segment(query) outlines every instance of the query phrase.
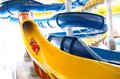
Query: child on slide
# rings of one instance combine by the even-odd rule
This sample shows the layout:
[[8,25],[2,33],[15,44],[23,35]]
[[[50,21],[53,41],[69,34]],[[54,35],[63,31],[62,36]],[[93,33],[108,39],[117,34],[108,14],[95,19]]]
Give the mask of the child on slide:
[[32,47],[33,51],[37,54],[40,49],[39,45],[37,43],[34,38],[31,38],[30,43],[30,44]]

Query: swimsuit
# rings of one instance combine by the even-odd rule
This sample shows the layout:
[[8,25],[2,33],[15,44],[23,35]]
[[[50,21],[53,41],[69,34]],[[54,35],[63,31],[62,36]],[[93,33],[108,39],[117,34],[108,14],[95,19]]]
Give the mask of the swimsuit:
[[37,43],[33,43],[32,47],[33,51],[36,51],[37,47],[39,50],[39,47]]

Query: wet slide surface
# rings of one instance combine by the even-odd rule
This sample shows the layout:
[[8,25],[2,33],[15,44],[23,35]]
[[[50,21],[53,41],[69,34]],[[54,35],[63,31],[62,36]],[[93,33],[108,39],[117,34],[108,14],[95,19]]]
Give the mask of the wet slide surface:
[[[65,36],[64,41],[62,37],[59,38],[59,42],[56,41],[57,37],[52,38],[53,43],[57,43],[59,45],[60,42],[63,45],[60,45],[62,49],[64,49],[62,50],[61,50],[56,47],[47,40],[42,34],[39,29],[39,28],[35,22],[31,20],[26,17],[23,18],[21,17],[20,23],[21,31],[24,41],[25,44],[28,51],[28,53],[33,61],[44,71],[46,72],[44,73],[51,74],[51,73],[53,74],[59,79],[67,79],[65,78],[74,79],[102,79],[100,78],[107,79],[119,79],[120,77],[120,73],[119,75],[120,70],[119,66],[112,65],[112,64],[101,60],[101,58],[96,55],[98,54],[93,53],[91,49],[91,48],[88,47],[81,42],[76,39],[78,38],[74,38],[68,37],[67,40]],[[37,53],[33,51],[31,45],[30,46],[31,38],[34,38],[38,45],[39,45],[40,49]],[[80,54],[84,56],[76,56],[74,53]],[[65,51],[63,51],[63,50],[67,50],[67,51],[72,53],[74,54],[70,54]],[[84,54],[84,55],[80,53],[77,53],[81,50]],[[79,47],[78,44],[81,45],[79,49],[78,47]],[[23,16],[21,15],[18,17]],[[72,61],[72,66],[71,64]],[[96,72],[95,74],[93,73]],[[26,13],[25,15],[27,15]],[[89,67],[88,65],[89,63]],[[85,46],[87,47],[84,47]],[[88,52],[89,51],[91,52]],[[73,72],[70,72],[71,71]],[[89,71],[91,72],[88,72]],[[85,76],[86,75],[88,76]]]
[[[84,45],[84,43],[76,38],[67,37],[67,40],[66,37],[60,43],[60,39],[63,37],[59,38],[59,42],[56,42],[64,45],[60,45],[61,49],[66,50],[73,54],[70,54],[61,50],[57,48],[48,41],[42,34],[39,29],[37,25],[34,21],[29,19],[28,14],[26,14],[22,16],[20,15],[21,18],[20,23],[21,32],[24,40],[24,42],[31,58],[45,73],[49,74],[52,79],[54,77],[50,75],[53,74],[59,79],[119,79],[120,77],[120,73],[119,75],[120,69],[120,67],[107,62],[103,61],[103,59],[94,52],[97,49],[93,49]],[[61,28],[64,28],[69,25],[77,27],[90,28],[96,29],[95,30],[94,34],[103,33],[107,30],[106,26],[104,22],[104,18],[102,17],[95,17],[98,15],[94,15],[94,18],[92,14],[83,13],[84,17],[79,16],[80,13],[68,13],[66,16],[63,12],[63,14],[59,14],[55,16],[51,19],[55,24],[55,22],[61,26]],[[6,4],[3,3],[3,5],[1,9],[1,14],[4,13],[13,14],[14,11],[27,11],[26,9],[22,10],[18,7],[14,9],[9,7],[11,9],[7,10],[4,10]],[[35,51],[34,52],[30,44],[31,40],[31,38],[34,38],[40,48],[37,54]],[[29,7],[31,8],[36,11],[36,7],[31,7],[33,6]],[[84,54],[78,53],[80,50],[78,49],[82,49],[81,50]],[[33,1],[30,3],[37,4],[39,3]],[[24,7],[27,7],[23,5],[25,4],[23,0],[20,2],[24,3],[22,5]],[[69,20],[73,18],[72,14],[73,15],[75,16],[74,20]],[[52,37],[52,40],[55,42],[57,38],[56,36],[54,41]],[[77,18],[77,17],[81,17],[82,19],[82,20]],[[42,9],[44,9],[44,7],[43,5],[39,5],[43,7]],[[75,54],[79,54],[79,57],[75,55]],[[7,1],[12,3],[10,4],[15,4],[10,1]],[[57,16],[57,21],[53,19],[56,18]],[[47,20],[49,26],[51,21],[49,23]],[[99,30],[99,32],[97,31],[96,33],[96,30]],[[86,16],[89,15],[89,18]],[[21,3],[17,2],[18,3],[20,4]],[[81,46],[80,47],[80,48],[77,47]],[[11,12],[8,11],[10,10]],[[89,67],[88,65],[89,63]]]

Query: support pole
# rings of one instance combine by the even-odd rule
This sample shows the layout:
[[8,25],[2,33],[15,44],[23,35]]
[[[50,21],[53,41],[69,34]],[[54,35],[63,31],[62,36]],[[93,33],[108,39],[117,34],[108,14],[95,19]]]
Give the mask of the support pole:
[[113,31],[112,17],[112,13],[111,4],[111,0],[106,0],[107,12],[107,17],[108,31],[108,45],[107,46],[109,50],[115,50],[116,49],[116,45],[114,40]]
[[111,0],[106,0],[107,10],[107,16],[108,28],[108,33],[111,38],[113,38],[113,31],[112,18],[112,13],[111,4]]
[[[66,0],[65,6],[66,8],[66,12],[71,12],[72,6],[72,0]],[[69,36],[73,36],[73,32],[72,27],[68,26],[67,29],[67,35]]]
[[34,14],[31,10],[29,13],[29,17],[33,20],[34,20]]

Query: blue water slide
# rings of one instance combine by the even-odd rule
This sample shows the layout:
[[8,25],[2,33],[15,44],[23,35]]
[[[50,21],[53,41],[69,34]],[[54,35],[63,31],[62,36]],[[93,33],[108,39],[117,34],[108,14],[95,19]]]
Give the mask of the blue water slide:
[[[103,16],[95,14],[84,12],[67,12],[65,13],[61,13],[57,14],[51,18],[47,21],[45,21],[39,22],[39,26],[44,27],[53,27],[51,28],[57,27],[64,28],[69,26],[74,28],[78,27],[76,28],[79,28],[79,30],[73,30],[73,35],[76,36],[82,37],[82,36],[84,37],[85,35],[82,34],[86,34],[86,36],[92,36],[93,36],[97,34],[102,34],[106,32],[108,28],[107,27],[105,19]],[[62,33],[51,33],[54,35],[58,35],[56,34],[61,35],[66,35],[66,33],[64,32],[60,32]]]
[[68,27],[66,26],[77,27],[91,28],[100,29],[106,26],[105,22],[105,18],[103,16],[91,13],[83,12],[64,12],[66,13],[61,13],[57,14],[47,21],[43,22],[41,22],[42,25],[48,27],[46,26],[52,27],[56,27],[57,26],[63,28]]
[[[0,15],[2,15],[9,14],[5,16],[7,17],[9,15],[13,15],[17,12],[29,12],[27,11],[40,12],[51,11],[55,11],[64,10],[65,8],[64,4],[66,3],[56,3],[48,4],[44,4],[40,2],[32,0],[8,0],[10,1],[6,1],[0,4]],[[78,6],[82,6],[89,0],[77,0],[73,2],[72,3],[73,8],[77,7]]]
[[87,46],[83,41],[75,37],[67,36],[62,36],[51,35],[47,36],[47,39],[54,45],[58,48],[70,54],[77,56],[86,58],[95,60],[102,61],[114,64],[120,65],[120,52],[113,51],[109,50],[102,49],[94,47]]

